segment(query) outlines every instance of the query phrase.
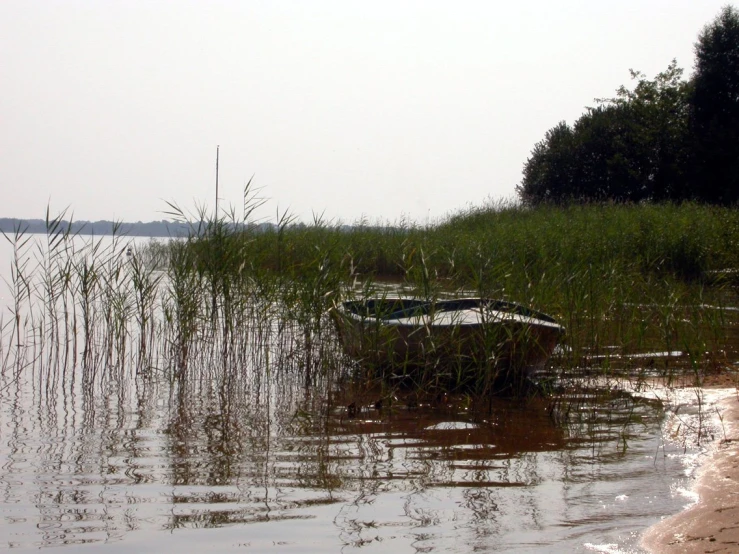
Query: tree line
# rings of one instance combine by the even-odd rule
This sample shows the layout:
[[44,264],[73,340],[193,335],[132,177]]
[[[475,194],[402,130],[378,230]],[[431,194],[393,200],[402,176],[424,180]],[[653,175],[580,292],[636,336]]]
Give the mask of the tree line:
[[618,89],[614,98],[596,99],[597,106],[588,109],[572,126],[562,121],[547,132],[543,140],[536,144],[524,166],[522,183],[516,189],[524,204],[614,201],[618,202],[665,201],[678,202],[688,200],[725,205],[735,205],[739,199],[739,10],[726,5],[713,21],[703,28],[695,45],[694,76],[689,80],[683,80],[683,72],[674,59],[666,69],[651,80],[640,72],[632,70],[633,90],[623,86]]

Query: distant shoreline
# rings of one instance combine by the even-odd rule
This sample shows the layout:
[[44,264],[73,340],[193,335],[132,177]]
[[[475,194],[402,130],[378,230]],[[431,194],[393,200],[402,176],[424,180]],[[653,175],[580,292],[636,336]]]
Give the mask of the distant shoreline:
[[[105,220],[91,221],[81,220],[75,221],[61,220],[55,232],[68,232],[73,235],[94,236],[112,236],[166,238],[181,238],[204,233],[212,221],[179,222],[166,220],[147,222],[116,222]],[[48,234],[47,221],[40,219],[0,218],[0,232],[7,235],[22,234]],[[227,221],[223,224],[231,231],[248,230],[252,232],[264,232],[276,229],[276,224],[265,222],[239,222]],[[341,225],[334,228],[347,231],[356,227],[351,225]],[[306,227],[301,223],[290,223],[291,227]],[[396,227],[389,226],[384,229],[393,229]],[[366,229],[371,227],[361,225]]]
[[[102,236],[108,235],[156,237],[181,237],[186,236],[191,232],[192,226],[186,223],[166,221],[138,222],[133,223],[102,220],[96,221],[71,221],[63,220],[58,228],[73,234]],[[13,234],[17,232],[35,234],[47,234],[47,224],[45,220],[37,219],[0,218],[0,232],[7,234]]]

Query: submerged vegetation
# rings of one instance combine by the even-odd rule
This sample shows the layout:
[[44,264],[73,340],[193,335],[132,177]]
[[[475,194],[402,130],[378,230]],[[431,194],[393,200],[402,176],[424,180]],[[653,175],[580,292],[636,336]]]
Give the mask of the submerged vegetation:
[[[342,354],[328,312],[341,298],[362,298],[401,288],[420,297],[477,296],[510,300],[553,315],[568,331],[551,365],[555,376],[588,373],[599,376],[630,370],[641,377],[663,373],[701,379],[706,372],[724,368],[737,359],[735,329],[739,213],[733,209],[692,204],[542,206],[535,208],[493,204],[456,214],[434,225],[332,225],[318,218],[310,225],[298,224],[285,214],[272,226],[257,225],[251,218],[258,203],[247,186],[243,216],[200,220],[187,238],[131,247],[123,236],[80,242],[61,223],[63,215],[48,218],[44,245],[22,232],[6,236],[15,250],[8,284],[11,297],[3,322],[2,381],[17,379],[29,365],[44,370],[49,381],[76,374],[93,386],[96,381],[129,372],[141,377],[184,379],[211,377],[224,384],[239,379],[274,379],[287,372],[299,375],[306,386],[336,384],[354,373],[354,363]],[[377,384],[375,373],[362,372],[363,385]],[[185,213],[173,206],[173,213],[185,221]]]

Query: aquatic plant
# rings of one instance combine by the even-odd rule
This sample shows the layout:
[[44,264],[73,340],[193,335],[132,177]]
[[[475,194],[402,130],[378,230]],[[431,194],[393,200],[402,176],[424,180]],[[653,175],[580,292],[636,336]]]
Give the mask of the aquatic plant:
[[[511,300],[553,315],[568,331],[552,362],[553,376],[589,374],[598,378],[623,373],[643,377],[688,375],[697,380],[738,358],[736,342],[726,337],[737,318],[734,270],[738,260],[739,215],[730,209],[692,205],[607,205],[527,208],[493,203],[454,214],[425,228],[402,221],[395,225],[341,225],[316,215],[310,224],[299,223],[290,213],[278,211],[274,224],[253,219],[256,209],[265,203],[249,182],[239,214],[235,209],[210,217],[202,208],[191,214],[170,203],[169,215],[191,227],[189,236],[160,243],[130,245],[124,237],[81,239],[62,225],[64,213],[47,219],[45,242],[40,245],[22,229],[7,238],[14,250],[9,285],[12,300],[3,329],[2,373],[20,374],[30,363],[81,376],[91,386],[105,376],[127,371],[144,376],[158,375],[177,380],[207,375],[233,381],[258,365],[266,368],[265,379],[286,372],[299,372],[306,386],[344,381],[348,375],[360,376],[367,387],[378,385],[390,396],[399,389],[376,367],[359,368],[342,354],[328,313],[338,301],[402,291],[430,301],[443,297],[476,296]],[[463,383],[463,367],[438,368],[432,363],[410,381],[419,390],[440,390],[445,383]],[[488,359],[480,359],[473,389],[487,395],[497,376]]]

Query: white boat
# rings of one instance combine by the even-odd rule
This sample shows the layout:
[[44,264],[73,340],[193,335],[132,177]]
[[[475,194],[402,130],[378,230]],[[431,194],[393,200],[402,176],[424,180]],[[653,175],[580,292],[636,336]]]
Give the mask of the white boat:
[[345,352],[364,364],[402,374],[422,368],[451,375],[491,373],[494,377],[528,375],[545,364],[564,333],[564,328],[548,315],[511,302],[481,298],[466,298],[447,300],[426,301],[421,299],[397,297],[382,297],[342,302],[331,311]]

